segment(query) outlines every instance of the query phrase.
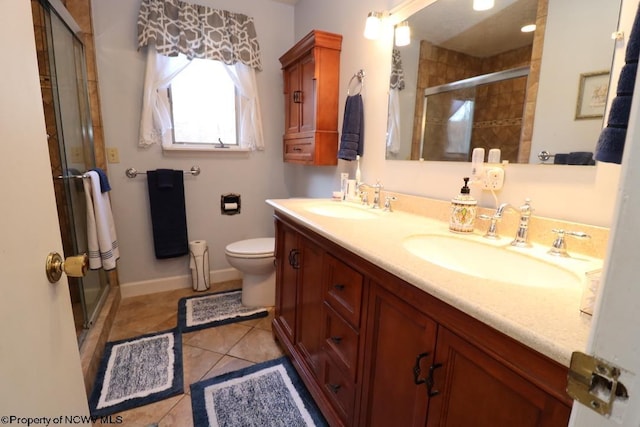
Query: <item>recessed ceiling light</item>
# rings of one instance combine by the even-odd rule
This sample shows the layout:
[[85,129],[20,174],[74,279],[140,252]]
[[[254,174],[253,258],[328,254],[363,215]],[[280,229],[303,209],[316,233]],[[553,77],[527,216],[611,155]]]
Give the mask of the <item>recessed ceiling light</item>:
[[535,31],[536,27],[536,25],[534,24],[528,24],[530,25],[526,25],[521,28],[521,31],[527,33],[527,32],[531,32]]

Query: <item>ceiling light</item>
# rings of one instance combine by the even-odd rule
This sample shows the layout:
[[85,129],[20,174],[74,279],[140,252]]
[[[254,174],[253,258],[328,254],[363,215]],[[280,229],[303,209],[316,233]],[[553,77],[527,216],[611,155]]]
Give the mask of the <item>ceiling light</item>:
[[521,32],[528,33],[528,32],[532,32],[536,30],[536,24],[529,24],[527,25],[526,25],[521,28]]
[[481,11],[488,10],[494,7],[494,0],[473,0],[473,9],[477,11]]
[[405,46],[410,44],[411,37],[411,33],[410,28],[408,21],[403,21],[396,25],[395,32],[395,46]]
[[364,33],[364,37],[371,40],[375,40],[380,36],[382,24],[382,12],[369,12],[366,22],[365,27]]

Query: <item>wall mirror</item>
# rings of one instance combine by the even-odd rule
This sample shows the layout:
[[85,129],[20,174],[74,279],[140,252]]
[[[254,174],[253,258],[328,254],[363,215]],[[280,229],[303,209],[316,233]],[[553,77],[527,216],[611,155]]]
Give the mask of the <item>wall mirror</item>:
[[[473,11],[472,0],[424,0],[425,6],[407,18],[411,33],[410,44],[403,46],[394,46],[391,54],[392,68],[389,90],[389,110],[386,145],[386,160],[470,161],[472,148],[500,148],[503,159],[513,163],[593,164],[590,154],[594,151],[603,122],[615,42],[611,36],[618,26],[621,0],[586,2],[582,0],[496,0],[492,10]],[[521,32],[522,26],[538,23],[534,32]],[[538,156],[543,150],[550,155],[544,162]]]

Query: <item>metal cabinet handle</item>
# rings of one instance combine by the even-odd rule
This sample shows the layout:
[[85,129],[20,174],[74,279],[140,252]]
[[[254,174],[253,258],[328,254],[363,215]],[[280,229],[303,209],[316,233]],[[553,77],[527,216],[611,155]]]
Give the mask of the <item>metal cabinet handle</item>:
[[426,380],[426,385],[429,398],[430,397],[436,396],[441,393],[440,392],[439,390],[433,390],[434,383],[433,374],[435,370],[444,366],[440,363],[433,363],[429,368],[429,374]]
[[301,100],[303,99],[302,94],[303,94],[302,91],[301,91],[298,90],[293,92],[293,102],[296,103],[300,103],[304,102]]
[[338,336],[334,336],[330,337],[330,340],[335,343],[338,344],[342,341],[342,337]]
[[291,249],[288,257],[289,265],[295,269],[299,269],[300,268],[299,261],[298,257],[300,253],[300,251],[296,249]]
[[346,286],[343,284],[334,284],[334,288],[339,291],[340,291],[344,290]]
[[430,354],[427,352],[426,352],[419,354],[416,358],[416,360],[414,368],[413,367],[414,383],[417,385],[422,384],[427,382],[427,379],[419,379],[420,374],[421,372],[420,365],[420,361],[424,358],[428,356]]

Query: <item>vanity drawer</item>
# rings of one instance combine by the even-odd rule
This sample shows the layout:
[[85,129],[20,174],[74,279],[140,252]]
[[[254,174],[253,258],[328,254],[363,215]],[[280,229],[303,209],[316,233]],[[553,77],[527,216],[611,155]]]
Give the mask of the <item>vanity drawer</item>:
[[355,382],[357,369],[357,360],[359,344],[359,333],[351,326],[325,302],[324,305],[324,327],[325,335],[323,344],[326,352],[333,358],[335,362],[341,365],[345,371],[349,372],[351,380]]
[[340,261],[333,256],[327,255],[325,262],[326,269],[325,284],[325,300],[345,319],[357,330],[360,325],[360,318],[363,283],[363,275]]
[[332,402],[346,425],[352,425],[352,421],[354,408],[355,392],[355,386],[337,365],[333,363],[329,357],[325,357],[322,382],[322,387],[326,395]]

